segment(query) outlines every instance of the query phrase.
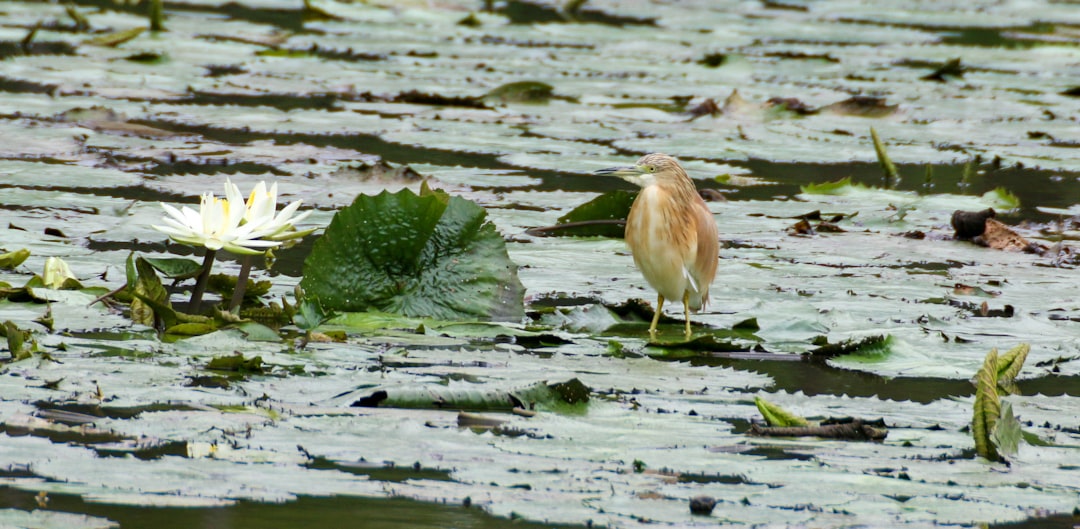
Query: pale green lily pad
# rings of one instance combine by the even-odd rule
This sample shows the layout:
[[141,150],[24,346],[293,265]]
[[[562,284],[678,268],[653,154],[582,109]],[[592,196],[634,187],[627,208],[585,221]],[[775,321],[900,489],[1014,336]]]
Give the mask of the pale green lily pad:
[[38,509],[31,511],[25,511],[14,509],[2,509],[0,513],[0,524],[13,529],[25,528],[30,529],[103,529],[120,528],[119,524],[108,519],[78,514]]

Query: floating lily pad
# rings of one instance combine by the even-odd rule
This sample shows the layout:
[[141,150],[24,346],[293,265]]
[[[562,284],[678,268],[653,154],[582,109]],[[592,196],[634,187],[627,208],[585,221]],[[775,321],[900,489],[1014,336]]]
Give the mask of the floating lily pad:
[[518,320],[523,316],[523,288],[517,278],[517,268],[507,255],[504,242],[481,208],[464,199],[431,192],[418,196],[408,189],[393,194],[386,192],[376,196],[360,195],[351,206],[338,212],[306,260],[301,285],[306,293],[316,297],[330,310],[352,312],[372,309],[411,316],[444,319],[473,319]]

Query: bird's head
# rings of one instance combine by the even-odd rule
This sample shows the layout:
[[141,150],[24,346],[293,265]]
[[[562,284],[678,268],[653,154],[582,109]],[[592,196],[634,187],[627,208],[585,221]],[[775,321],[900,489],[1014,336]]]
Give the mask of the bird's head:
[[676,158],[665,154],[653,153],[641,157],[634,166],[615,167],[598,170],[594,174],[610,176],[615,176],[641,187],[645,187],[659,183],[689,180],[685,171],[681,166]]

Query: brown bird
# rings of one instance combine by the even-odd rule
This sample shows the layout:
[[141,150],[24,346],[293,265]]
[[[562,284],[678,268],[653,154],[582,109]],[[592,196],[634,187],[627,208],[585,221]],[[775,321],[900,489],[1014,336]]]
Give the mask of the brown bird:
[[632,253],[634,261],[646,280],[658,293],[658,304],[649,329],[650,336],[655,336],[656,328],[665,300],[681,299],[684,305],[687,339],[691,335],[689,312],[700,310],[708,301],[708,292],[718,266],[719,244],[717,224],[691,179],[676,159],[665,154],[654,153],[643,156],[634,166],[602,169],[595,174],[615,176],[642,187],[631,208],[625,227],[625,239]]

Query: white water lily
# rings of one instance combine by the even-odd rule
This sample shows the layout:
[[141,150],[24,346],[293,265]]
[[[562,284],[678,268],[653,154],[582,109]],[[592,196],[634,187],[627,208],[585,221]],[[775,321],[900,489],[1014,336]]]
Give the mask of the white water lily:
[[212,251],[223,249],[233,253],[252,255],[261,254],[268,248],[279,246],[279,241],[264,239],[280,228],[275,225],[263,225],[276,219],[271,208],[269,218],[264,211],[267,205],[260,203],[258,213],[245,223],[245,217],[249,209],[236,185],[227,180],[225,184],[225,198],[218,198],[209,192],[203,194],[198,212],[186,206],[179,209],[164,203],[160,203],[168,215],[162,219],[167,226],[152,226],[178,242],[195,246],[203,246]]
[[294,224],[306,218],[311,214],[310,210],[293,217],[303,200],[294,201],[280,211],[276,211],[277,205],[277,182],[273,183],[268,191],[264,182],[260,181],[253,189],[248,198],[243,218],[245,224],[254,224],[258,226],[264,240],[275,241],[283,241],[301,238],[313,232],[316,228],[305,230],[296,230]]

